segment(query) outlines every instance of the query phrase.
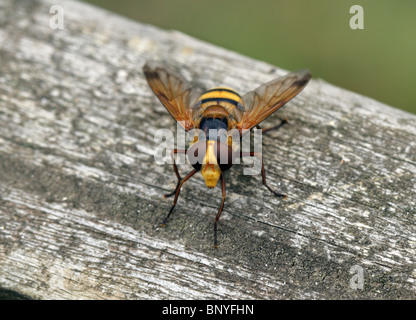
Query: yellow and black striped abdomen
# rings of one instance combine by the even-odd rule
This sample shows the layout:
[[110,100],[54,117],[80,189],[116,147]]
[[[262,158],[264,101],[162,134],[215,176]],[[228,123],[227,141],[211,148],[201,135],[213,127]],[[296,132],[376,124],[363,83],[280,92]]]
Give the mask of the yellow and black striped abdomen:
[[229,121],[232,128],[233,124],[240,119],[241,115],[244,110],[242,104],[242,99],[240,95],[232,89],[224,87],[216,87],[205,92],[200,96],[195,106],[201,108],[202,110],[201,114],[205,117],[225,116]]
[[234,107],[238,107],[238,104],[241,103],[242,99],[240,95],[232,89],[224,87],[217,87],[207,91],[202,94],[198,100],[200,102],[200,106],[204,109],[210,106],[214,105],[218,105],[226,107],[230,104]]

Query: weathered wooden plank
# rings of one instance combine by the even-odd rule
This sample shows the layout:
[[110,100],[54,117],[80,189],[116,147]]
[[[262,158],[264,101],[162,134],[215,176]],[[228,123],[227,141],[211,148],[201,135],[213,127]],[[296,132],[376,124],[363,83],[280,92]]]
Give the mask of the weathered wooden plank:
[[[174,122],[147,87],[141,69],[146,60],[159,59],[180,70],[185,77],[201,86],[226,85],[244,93],[286,71],[191,38],[175,31],[166,31],[131,21],[76,1],[0,1],[0,287],[28,297],[44,299],[197,299],[362,298],[415,299],[415,247],[416,117],[373,100],[336,87],[319,79],[313,79],[305,90],[267,123],[272,124],[287,116],[291,123],[263,138],[263,146],[268,180],[273,187],[290,195],[286,201],[275,198],[262,186],[260,177],[244,177],[241,167],[232,168],[227,176],[227,198],[219,229],[220,248],[212,248],[212,223],[220,201],[220,189],[208,190],[200,176],[186,184],[168,228],[160,228],[159,223],[170,208],[171,200],[163,200],[161,194],[175,187],[176,181],[171,166],[156,166],[153,155],[155,130],[162,128],[176,129]],[[55,3],[64,8],[65,29],[51,29],[49,9]],[[363,289],[355,289],[350,280],[357,275],[353,265],[363,269]],[[181,172],[188,172],[191,167],[183,166]]]

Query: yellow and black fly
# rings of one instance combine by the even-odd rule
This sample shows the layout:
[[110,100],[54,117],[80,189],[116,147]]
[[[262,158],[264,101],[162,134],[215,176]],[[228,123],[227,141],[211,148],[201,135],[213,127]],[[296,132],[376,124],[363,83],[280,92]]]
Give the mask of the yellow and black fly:
[[[242,96],[230,88],[219,87],[203,92],[199,88],[191,86],[179,76],[169,71],[165,67],[154,62],[147,62],[143,68],[146,79],[150,87],[175,120],[181,124],[187,132],[193,129],[201,129],[206,135],[206,139],[202,140],[196,139],[187,150],[176,149],[172,150],[173,168],[178,180],[175,190],[164,197],[175,195],[172,207],[162,223],[164,227],[176,204],[182,185],[196,173],[200,171],[208,188],[214,188],[220,180],[222,191],[222,201],[214,222],[214,246],[218,247],[217,232],[217,224],[223,209],[226,195],[224,172],[230,169],[236,157],[256,156],[260,158],[262,179],[263,184],[276,196],[285,198],[286,195],[276,192],[267,185],[262,155],[252,152],[238,152],[234,150],[230,140],[221,140],[217,135],[210,137],[209,130],[238,130],[240,137],[249,130],[259,125],[264,120],[298,94],[307,84],[311,77],[310,72],[306,69],[291,73],[271,81]],[[175,162],[174,154],[187,154],[189,161],[194,169],[182,179]],[[286,122],[282,121],[279,125],[269,128],[263,128],[262,133],[280,127]],[[226,158],[225,164],[219,159]]]

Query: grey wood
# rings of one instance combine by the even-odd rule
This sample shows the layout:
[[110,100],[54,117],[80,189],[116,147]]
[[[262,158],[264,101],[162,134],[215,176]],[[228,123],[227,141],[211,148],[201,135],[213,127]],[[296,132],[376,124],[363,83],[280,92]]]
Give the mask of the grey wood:
[[[273,188],[290,196],[286,201],[276,198],[262,185],[260,176],[245,176],[240,165],[226,173],[227,197],[223,215],[219,223],[219,248],[213,249],[213,220],[221,200],[221,188],[207,189],[200,174],[185,184],[175,210],[165,229],[158,226],[171,206],[172,199],[163,199],[162,194],[175,188],[176,178],[170,165],[156,165],[153,154],[157,144],[154,140],[155,130],[164,128],[176,130],[175,123],[147,86],[141,68],[148,59],[161,60],[180,71],[186,79],[206,88],[224,85],[244,93],[287,71],[195,39],[181,33],[138,23],[80,2],[49,0],[27,1],[0,0],[0,287],[19,296],[42,299],[414,299],[416,291],[415,232],[416,116],[314,78],[302,93],[266,121],[266,125],[277,124],[283,117],[290,120],[284,127],[263,137],[263,150],[268,181]],[[64,9],[64,29],[50,29],[51,8],[56,3]],[[188,164],[180,167],[182,176],[192,169]]]

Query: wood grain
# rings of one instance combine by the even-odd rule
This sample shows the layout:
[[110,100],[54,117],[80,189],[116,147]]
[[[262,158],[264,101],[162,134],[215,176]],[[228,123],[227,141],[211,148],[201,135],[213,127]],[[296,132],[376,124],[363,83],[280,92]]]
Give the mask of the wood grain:
[[[153,154],[157,145],[154,141],[155,130],[165,128],[175,130],[175,123],[147,86],[141,68],[148,59],[163,60],[195,84],[206,88],[224,85],[244,93],[287,72],[268,64],[248,58],[179,33],[140,24],[77,1],[22,1],[0,0],[0,287],[6,292],[37,299],[412,299],[416,297],[415,236],[416,196],[416,116],[399,110],[314,78],[302,93],[265,122],[272,125],[287,117],[290,123],[263,138],[263,150],[268,181],[273,188],[290,196],[286,201],[276,198],[262,185],[260,176],[245,176],[241,166],[234,167],[226,174],[227,194],[223,215],[219,223],[219,249],[213,249],[213,221],[221,199],[221,189],[207,190],[200,174],[184,186],[177,206],[166,228],[158,227],[171,205],[171,199],[164,200],[162,194],[175,188],[176,178],[170,165],[156,165]],[[65,29],[51,29],[49,9],[55,3],[64,8]],[[354,265],[363,269],[363,289],[356,289],[350,283],[356,273],[350,271]],[[180,170],[183,175],[192,169],[185,164]]]

